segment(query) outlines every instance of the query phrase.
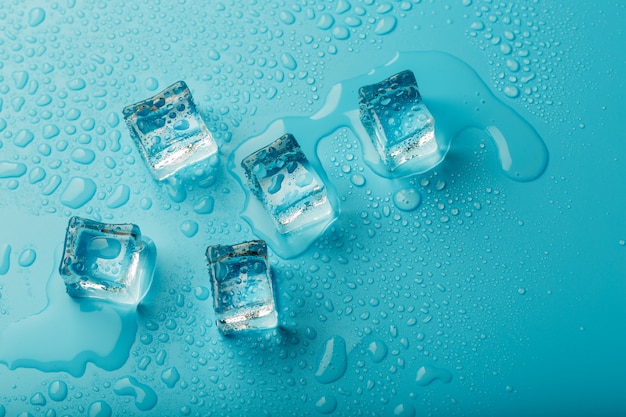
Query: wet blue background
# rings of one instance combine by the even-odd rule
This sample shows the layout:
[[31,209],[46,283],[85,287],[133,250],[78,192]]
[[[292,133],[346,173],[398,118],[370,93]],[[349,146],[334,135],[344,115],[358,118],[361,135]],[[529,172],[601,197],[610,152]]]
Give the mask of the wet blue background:
[[[0,346],[0,415],[151,415],[351,415],[617,415],[625,413],[626,285],[626,232],[624,183],[626,144],[621,122],[624,106],[623,4],[612,2],[517,1],[509,4],[487,1],[397,1],[281,2],[227,1],[207,6],[189,2],[8,2],[0,6],[0,161],[23,164],[27,170],[0,178]],[[341,217],[307,252],[289,261],[271,255],[282,329],[225,340],[217,331],[206,289],[208,281],[202,254],[209,243],[235,243],[255,236],[239,216],[245,194],[224,165],[231,150],[278,118],[312,114],[321,108],[332,85],[390,61],[396,51],[440,50],[460,58],[474,69],[495,95],[529,121],[545,140],[551,158],[546,171],[537,181],[513,182],[501,172],[493,143],[482,132],[468,131],[454,140],[445,161],[432,171],[407,179],[384,183],[364,164],[362,145],[344,128],[321,140],[317,155],[340,197]],[[89,353],[91,337],[82,332],[59,339],[51,329],[64,327],[63,315],[51,316],[45,305],[54,298],[55,249],[62,241],[68,217],[75,214],[115,222],[135,221],[158,246],[158,265],[153,288],[137,313],[102,331],[108,344],[99,355]],[[220,144],[221,164],[202,182],[159,185],[152,180],[120,119],[122,107],[153,94],[181,78],[187,81],[206,122]],[[394,193],[409,186],[419,191],[423,200],[416,210],[405,213],[393,204]],[[65,192],[75,177],[91,179],[97,190],[81,205]],[[130,376],[153,391],[157,402],[138,404],[122,388]],[[320,358],[330,341],[340,348],[332,364],[336,379],[320,378]],[[9,337],[9,328],[25,329],[23,319],[47,315],[46,329]],[[72,367],[54,355],[69,341],[80,357]],[[50,352],[46,366],[32,362],[36,353]],[[55,189],[48,184],[56,174],[61,184]],[[425,369],[429,384],[419,376]]]

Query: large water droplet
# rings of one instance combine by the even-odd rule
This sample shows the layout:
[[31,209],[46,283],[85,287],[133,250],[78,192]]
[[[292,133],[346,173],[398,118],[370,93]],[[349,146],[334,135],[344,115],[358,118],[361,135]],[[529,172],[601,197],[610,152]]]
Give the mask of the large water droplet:
[[25,174],[27,169],[25,165],[21,163],[5,161],[0,161],[0,178],[15,178],[20,177]]
[[10,268],[10,262],[11,246],[8,244],[0,244],[0,275],[6,275]]
[[315,375],[316,379],[321,383],[327,384],[335,381],[341,378],[344,374],[347,368],[347,357],[345,340],[340,336],[337,335],[332,337],[324,343],[324,348],[318,360],[317,371],[316,369]]
[[452,379],[452,374],[447,369],[441,368],[436,367],[431,365],[424,365],[418,369],[416,377],[416,381],[419,385],[424,386],[431,384],[434,380],[440,380],[444,383],[449,383]]
[[386,15],[379,20],[374,28],[374,32],[379,35],[385,35],[393,31],[397,24],[397,20],[394,16],[390,15]]
[[45,19],[46,15],[45,10],[39,7],[34,7],[36,8],[31,9],[29,13],[28,22],[29,26],[34,27],[35,27],[41,24]]
[[393,199],[394,203],[400,210],[407,211],[413,211],[420,205],[421,201],[421,194],[414,188],[410,187],[408,188],[403,188],[399,190],[394,194]]
[[67,384],[63,381],[59,380],[55,380],[49,385],[48,392],[49,397],[54,401],[58,402],[63,401],[67,397],[68,389]]
[[112,409],[108,403],[104,401],[100,400],[101,401],[96,401],[90,404],[87,415],[89,417],[110,417],[112,414]]
[[134,397],[136,407],[142,411],[147,411],[153,409],[157,402],[157,396],[154,390],[147,385],[140,383],[138,380],[131,376],[125,376],[127,377],[122,377],[116,380],[113,385],[113,390],[117,395]]
[[96,191],[96,185],[90,178],[73,177],[69,182],[63,191],[60,197],[61,203],[70,208],[76,209],[81,207],[87,203],[94,195]]

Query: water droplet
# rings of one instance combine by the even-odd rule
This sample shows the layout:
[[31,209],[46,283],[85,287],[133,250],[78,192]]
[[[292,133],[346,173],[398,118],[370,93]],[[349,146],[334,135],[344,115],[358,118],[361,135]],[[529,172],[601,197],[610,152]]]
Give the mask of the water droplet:
[[74,177],[70,179],[70,180],[63,191],[60,197],[61,203],[70,208],[76,209],[81,207],[87,203],[95,194],[96,190],[96,185],[90,178]]
[[323,414],[330,414],[334,412],[337,407],[337,401],[335,397],[331,395],[324,395],[318,399],[315,404],[317,411]]
[[66,383],[60,380],[54,380],[49,386],[48,390],[48,394],[51,400],[58,402],[65,400],[68,392],[68,388]]
[[34,7],[36,8],[31,9],[29,13],[28,23],[30,27],[35,27],[41,24],[45,19],[46,15],[45,10],[39,7]]
[[174,388],[174,387],[180,378],[180,375],[176,367],[171,367],[164,370],[161,375],[161,380],[165,383],[168,388]]
[[59,135],[60,133],[60,129],[55,125],[50,124],[46,124],[43,128],[43,138],[48,140],[53,138]]
[[142,199],[140,201],[140,207],[144,210],[149,210],[152,206],[152,200],[148,197],[142,197]]
[[218,61],[220,58],[220,54],[217,50],[213,49],[212,49],[208,51],[208,56],[211,60]]
[[29,173],[28,179],[30,184],[35,184],[41,181],[45,178],[46,174],[46,172],[40,167],[34,167]]
[[16,135],[14,142],[15,145],[23,148],[33,141],[34,137],[34,135],[31,131],[26,129],[21,129]]
[[0,178],[16,178],[20,177],[26,173],[26,165],[20,163],[5,161],[0,161]]
[[18,264],[23,267],[29,267],[35,262],[37,254],[36,253],[33,249],[25,249],[20,255],[18,259]]
[[214,206],[214,201],[213,197],[209,196],[208,196],[201,198],[193,207],[194,211],[199,214],[209,214],[213,212]]
[[347,357],[345,340],[340,336],[336,335],[327,340],[324,345],[324,349],[318,359],[317,369],[315,373],[315,377],[320,383],[327,384],[338,380],[343,376],[347,368]]
[[112,409],[109,404],[104,401],[96,401],[91,403],[88,409],[88,414],[87,412],[88,417],[110,417],[112,414]]
[[29,76],[28,72],[24,71],[14,71],[12,74],[12,78],[15,84],[16,88],[21,90],[25,87],[28,82],[29,78]]
[[147,385],[141,383],[131,376],[125,376],[127,377],[122,377],[116,380],[113,385],[113,390],[117,395],[134,397],[136,407],[142,411],[147,411],[153,409],[157,402],[157,396],[154,390]]
[[503,91],[506,96],[510,98],[514,98],[518,97],[520,93],[519,89],[515,86],[506,86]]
[[387,356],[388,349],[385,343],[382,340],[378,339],[373,341],[369,344],[367,348],[371,355],[373,363],[378,363],[382,361]]
[[358,187],[361,187],[365,185],[366,181],[365,177],[362,175],[358,174],[355,174],[350,177],[352,184]]
[[281,62],[284,67],[289,70],[295,70],[297,67],[297,63],[294,57],[289,53],[283,53],[281,56]]
[[48,182],[44,188],[42,190],[42,194],[46,196],[52,194],[58,188],[62,181],[59,175],[54,175],[49,178]]
[[89,164],[94,161],[95,157],[95,152],[89,149],[82,148],[78,148],[73,151],[71,155],[71,159],[75,162],[85,165]]
[[145,88],[150,91],[155,91],[158,89],[159,85],[158,81],[156,78],[152,77],[148,77],[145,81],[144,84]]
[[76,78],[67,82],[67,86],[70,90],[77,91],[84,89],[86,87],[86,83],[84,79],[80,78]]
[[130,195],[130,186],[123,184],[118,184],[106,201],[106,206],[113,209],[118,208],[124,205],[129,201]]
[[443,368],[438,368],[431,365],[425,365],[418,369],[416,377],[416,381],[419,385],[424,386],[428,385],[437,379],[442,381],[443,383],[447,383],[451,382],[452,378],[452,374],[447,370]]
[[385,35],[393,31],[396,27],[397,23],[397,19],[392,15],[388,15],[381,18],[377,23],[374,29],[374,32],[379,35]]
[[335,26],[332,30],[332,32],[331,32],[336,39],[341,40],[345,40],[349,38],[350,37],[350,33],[349,29],[344,26]]
[[210,291],[207,287],[201,286],[199,286],[194,289],[194,295],[198,300],[203,301],[207,299],[210,295]]
[[186,220],[181,223],[180,228],[181,232],[186,236],[190,238],[194,236],[195,236],[198,231],[198,223],[192,220]]
[[317,25],[320,29],[325,30],[330,29],[333,25],[335,21],[333,16],[329,14],[326,13],[321,15]]
[[41,392],[37,392],[31,396],[30,401],[31,404],[37,406],[44,406],[47,402],[45,397],[44,396]]
[[398,209],[405,211],[412,211],[416,209],[421,203],[421,195],[417,189],[410,187],[408,188],[403,188],[399,190],[394,194],[393,199],[394,203]]
[[279,13],[279,17],[282,22],[288,25],[290,25],[294,23],[296,19],[294,15],[291,12],[284,10]]
[[401,403],[395,407],[393,413],[394,416],[401,417],[414,417],[415,415],[415,409],[411,404],[405,403]]

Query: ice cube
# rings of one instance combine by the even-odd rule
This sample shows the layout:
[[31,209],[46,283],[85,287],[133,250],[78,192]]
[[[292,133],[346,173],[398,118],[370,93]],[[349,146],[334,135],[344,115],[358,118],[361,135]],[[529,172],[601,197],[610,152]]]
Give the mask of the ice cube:
[[258,150],[247,157],[242,161],[242,166],[246,174],[249,186],[254,195],[259,199],[274,222],[278,231],[283,234],[314,224],[333,215],[334,211],[328,199],[327,192],[322,180],[309,163],[293,135],[285,134],[270,144]]
[[248,329],[266,329],[276,327],[277,323],[277,314],[275,307],[266,243],[261,240],[256,240],[233,245],[215,245],[207,248],[206,255],[213,296],[213,303],[217,318],[217,324],[220,330],[225,334]]
[[437,145],[434,133],[434,118],[422,101],[414,74],[409,70],[405,70],[390,77],[378,83],[361,87],[359,93],[360,120],[371,139],[387,169],[392,171],[402,164],[414,158],[425,157],[437,151]]
[[157,180],[161,180],[192,164],[216,154],[218,146],[197,110],[190,91],[185,82],[179,81],[152,97],[129,106],[123,109],[123,114],[131,135],[148,166]]
[[128,304],[137,304],[147,293],[151,285],[156,264],[156,247],[150,238],[142,236],[138,226],[133,224],[105,224],[92,220],[74,216],[69,221],[66,233],[64,249],[59,271],[64,280],[68,294],[74,297],[99,299]]

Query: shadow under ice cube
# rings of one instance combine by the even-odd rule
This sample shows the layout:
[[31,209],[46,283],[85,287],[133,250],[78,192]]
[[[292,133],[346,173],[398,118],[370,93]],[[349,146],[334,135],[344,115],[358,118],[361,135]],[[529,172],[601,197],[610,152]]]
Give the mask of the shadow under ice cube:
[[285,134],[277,140],[253,153],[244,159],[242,163],[251,191],[261,202],[272,219],[280,233],[285,234],[318,222],[334,215],[333,209],[329,201],[326,188],[321,179],[310,164],[293,135]]
[[145,161],[157,180],[165,179],[183,168],[212,156],[217,153],[217,145],[214,139],[197,110],[190,91],[185,82],[178,81],[153,97],[123,108],[123,114],[132,137]]
[[70,219],[67,228],[63,255],[59,271],[65,282],[67,292],[73,297],[99,299],[128,304],[137,304],[147,293],[151,285],[156,264],[156,247],[150,238],[142,236],[138,226],[133,224],[106,224],[75,216]]
[[206,253],[213,296],[213,303],[219,329],[225,334],[243,330],[266,329],[277,327],[277,314],[275,306],[270,273],[270,266],[267,256],[267,249],[264,241],[258,240],[232,245],[217,245],[208,247]]
[[437,145],[434,133],[434,118],[422,101],[414,75],[411,71],[407,70],[396,74],[378,83],[361,87],[359,93],[360,120],[375,146],[383,162],[389,171],[393,171],[400,165],[414,158],[425,157],[437,151]]

